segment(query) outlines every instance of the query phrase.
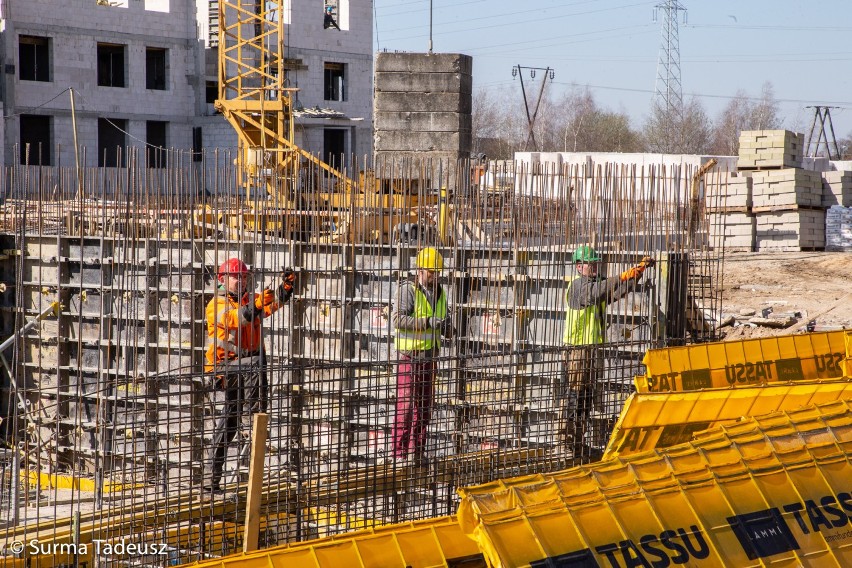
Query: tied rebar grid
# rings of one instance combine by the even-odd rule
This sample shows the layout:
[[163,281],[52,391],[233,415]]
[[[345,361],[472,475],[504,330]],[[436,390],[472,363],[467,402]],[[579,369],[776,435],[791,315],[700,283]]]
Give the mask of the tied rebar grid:
[[[163,544],[157,554],[97,554],[93,544],[86,553],[91,564],[163,566],[241,551],[248,469],[253,389],[239,390],[244,399],[234,404],[203,368],[206,339],[205,307],[215,291],[217,266],[236,255],[252,267],[256,290],[275,284],[284,266],[298,274],[295,296],[263,322],[266,357],[238,380],[266,378],[269,427],[263,478],[259,545],[263,547],[377,525],[454,513],[457,487],[515,475],[556,470],[599,457],[648,348],[714,339],[707,317],[719,310],[718,263],[701,201],[690,200],[691,169],[604,165],[551,167],[506,163],[488,165],[495,176],[472,179],[469,164],[439,162],[375,164],[374,177],[349,168],[359,191],[342,196],[321,170],[304,165],[297,173],[254,169],[252,188],[239,184],[233,152],[169,153],[157,169],[131,150],[124,167],[88,169],[12,166],[4,172],[2,195],[2,332],[7,338],[55,299],[62,303],[61,315],[43,322],[6,352],[15,378],[4,377],[2,397],[4,452],[0,501],[5,543],[36,538],[43,542],[127,542]],[[393,459],[392,440],[397,402],[397,362],[391,321],[400,281],[413,278],[417,251],[435,245],[446,259],[442,279],[455,336],[440,349],[424,452],[415,459]],[[658,261],[629,295],[607,307],[605,341],[594,353],[600,364],[594,406],[583,419],[583,439],[568,445],[562,432],[577,402],[565,383],[566,363],[575,349],[562,343],[566,289],[574,274],[572,253],[586,243],[602,253],[605,274],[613,277],[648,255]],[[239,432],[226,445],[221,492],[207,491],[218,422],[229,408]],[[12,383],[26,396],[27,408],[17,405]],[[272,198],[259,188],[271,187],[287,199]],[[701,221],[689,235],[693,209]]]

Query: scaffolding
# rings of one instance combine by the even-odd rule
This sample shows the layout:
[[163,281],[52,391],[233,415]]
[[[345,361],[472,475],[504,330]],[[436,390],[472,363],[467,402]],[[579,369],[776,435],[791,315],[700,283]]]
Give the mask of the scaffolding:
[[[216,423],[225,406],[224,394],[203,369],[206,333],[204,309],[215,290],[216,269],[226,258],[238,256],[251,266],[258,288],[274,283],[284,266],[299,274],[294,299],[263,323],[269,423],[260,500],[260,548],[348,531],[452,514],[459,504],[455,488],[510,476],[552,471],[591,461],[600,455],[649,349],[713,340],[720,302],[720,251],[713,247],[701,200],[690,200],[694,172],[688,167],[630,167],[607,164],[558,167],[510,165],[515,185],[497,190],[470,186],[469,163],[437,163],[424,170],[393,170],[390,176],[417,204],[421,230],[374,231],[376,223],[401,228],[411,214],[373,184],[355,183],[345,215],[349,239],[339,241],[340,203],[306,213],[269,199],[267,210],[245,192],[231,152],[169,153],[164,168],[148,169],[144,158],[130,151],[126,168],[9,167],[4,171],[0,217],[0,280],[8,287],[0,297],[0,330],[7,338],[55,301],[62,306],[56,318],[46,318],[6,352],[18,389],[5,376],[1,398],[5,446],[0,494],[1,543],[32,540],[68,543],[140,539],[165,546],[161,556],[99,555],[89,546],[90,561],[102,566],[163,566],[241,551],[249,469],[250,413],[240,415],[240,431],[227,450],[222,494],[203,491]],[[391,318],[399,283],[411,278],[416,254],[425,245],[438,247],[447,263],[442,279],[457,336],[440,350],[424,461],[401,462],[390,459],[391,435],[396,409],[396,355]],[[628,296],[607,306],[599,403],[589,418],[581,451],[565,444],[558,431],[566,406],[564,361],[573,348],[562,343],[566,289],[573,274],[572,253],[586,243],[601,251],[606,275],[616,275],[649,255],[658,262]],[[300,174],[319,187],[335,182],[321,167],[300,164]]]

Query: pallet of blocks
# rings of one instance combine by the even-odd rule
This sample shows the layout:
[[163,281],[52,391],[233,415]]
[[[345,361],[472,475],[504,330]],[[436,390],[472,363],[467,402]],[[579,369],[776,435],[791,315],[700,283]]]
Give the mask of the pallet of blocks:
[[845,207],[837,205],[832,205],[826,212],[826,220],[825,251],[840,251],[845,252],[852,251],[852,208]]
[[774,168],[801,167],[804,141],[803,134],[784,130],[762,130],[758,131],[742,131],[739,138],[739,149],[738,170],[752,170]]
[[794,209],[756,213],[755,245],[757,251],[781,251],[822,250],[825,246],[825,212],[820,209]]
[[710,244],[715,249],[724,249],[728,251],[747,252],[753,251],[755,246],[756,223],[754,215],[748,212],[725,212],[723,213],[710,213],[709,219]]
[[825,213],[822,207],[822,178],[820,173],[796,168],[785,168],[776,170],[756,171],[752,173],[753,185],[752,211],[755,215],[756,226],[755,245],[757,251],[772,250],[785,250],[789,251],[823,249],[825,245]]
[[824,207],[829,207],[837,205],[844,207],[848,207],[852,206],[852,171],[827,171],[822,173],[823,200],[822,203]]
[[736,172],[727,172],[722,174],[718,181],[713,181],[706,186],[705,207],[708,212],[718,213],[723,212],[749,212],[752,206],[752,176]]
[[793,209],[804,207],[812,207],[821,208],[823,199],[822,178],[819,172],[810,171],[797,168],[787,168],[775,170],[757,171],[753,172],[752,203],[752,212],[759,213],[765,211]]

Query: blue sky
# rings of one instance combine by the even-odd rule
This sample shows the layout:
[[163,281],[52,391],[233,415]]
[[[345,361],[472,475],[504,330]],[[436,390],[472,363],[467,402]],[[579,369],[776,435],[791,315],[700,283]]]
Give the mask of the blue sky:
[[[433,51],[465,53],[474,57],[474,88],[514,89],[522,106],[518,80],[512,77],[512,66],[552,67],[555,71],[552,94],[576,84],[590,87],[601,107],[628,113],[636,127],[644,121],[653,93],[660,47],[662,11],[654,23],[653,17],[658,1],[603,0],[433,0]],[[803,107],[818,104],[842,107],[831,111],[837,138],[852,134],[852,3],[848,0],[824,0],[820,2],[773,0],[679,0],[687,8],[686,23],[679,17],[681,71],[684,99],[697,95],[713,119],[739,89],[757,98],[765,81],[772,83],[786,127],[806,132],[810,129],[814,111]],[[429,0],[375,0],[375,46],[379,50],[427,51],[429,35]],[[543,75],[537,73],[534,87]]]

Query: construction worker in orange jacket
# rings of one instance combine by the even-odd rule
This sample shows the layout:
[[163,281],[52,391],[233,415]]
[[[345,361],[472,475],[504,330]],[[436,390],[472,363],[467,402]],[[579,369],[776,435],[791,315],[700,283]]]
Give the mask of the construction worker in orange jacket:
[[276,312],[292,296],[296,273],[290,270],[284,270],[281,282],[274,291],[267,288],[256,294],[251,292],[251,274],[246,264],[237,258],[230,258],[218,268],[218,290],[206,307],[208,341],[205,370],[214,373],[214,388],[225,392],[225,407],[216,424],[214,431],[210,478],[207,488],[213,491],[219,491],[228,446],[238,432],[244,407],[248,408],[248,413],[267,411],[267,383],[265,371],[265,357],[262,338],[262,320]]

